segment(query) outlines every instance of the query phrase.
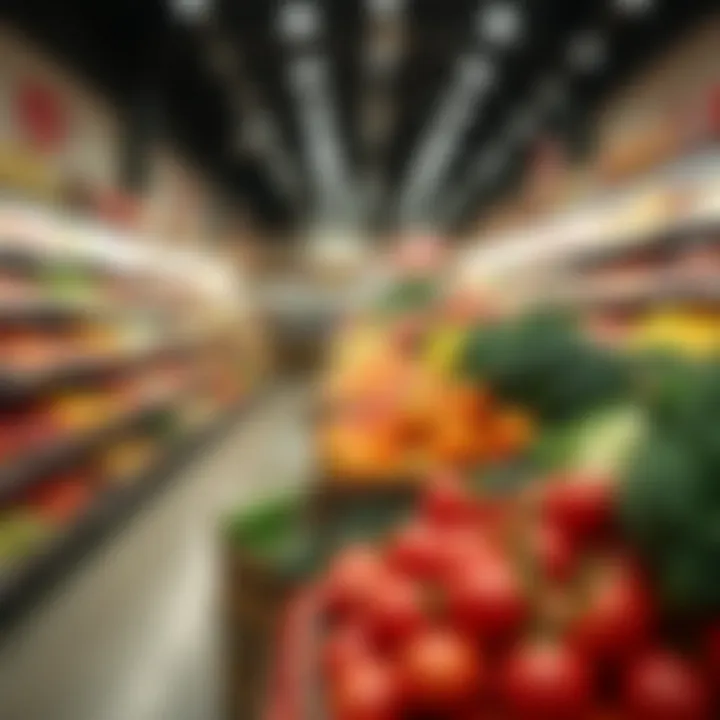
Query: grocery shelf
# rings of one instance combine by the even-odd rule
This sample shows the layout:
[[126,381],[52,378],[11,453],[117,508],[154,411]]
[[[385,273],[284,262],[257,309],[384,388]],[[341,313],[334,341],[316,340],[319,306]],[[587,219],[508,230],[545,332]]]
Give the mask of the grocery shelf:
[[70,574],[87,555],[109,539],[158,491],[172,480],[184,466],[232,425],[247,409],[248,401],[242,401],[201,428],[172,441],[160,460],[125,487],[106,491],[81,518],[67,529],[50,538],[42,550],[6,570],[0,577],[0,635],[3,640],[12,628],[59,582]]
[[28,271],[41,270],[47,268],[55,268],[59,266],[82,270],[82,272],[106,276],[121,275],[120,271],[109,264],[98,259],[76,255],[69,259],[61,253],[62,247],[45,247],[41,245],[24,244],[6,236],[0,238],[0,266],[21,271]]
[[173,397],[132,411],[97,429],[79,434],[75,437],[64,438],[36,451],[30,451],[30,457],[26,456],[0,467],[0,502],[11,497],[41,481],[50,473],[63,469],[93,449],[109,439],[138,424],[152,415],[177,403],[177,398]]
[[167,308],[155,306],[151,307],[114,304],[102,302],[82,301],[69,301],[58,299],[47,299],[43,298],[38,300],[0,302],[0,322],[5,324],[54,323],[81,320],[120,320],[137,317],[160,316],[169,312]]
[[188,338],[156,343],[144,349],[117,355],[77,360],[60,363],[55,366],[40,370],[26,371],[0,369],[0,400],[7,401],[22,399],[49,389],[64,386],[75,386],[85,381],[107,373],[129,368],[147,361],[179,353],[200,346],[205,338],[201,340]]
[[565,306],[571,305],[583,309],[602,309],[648,307],[665,304],[683,304],[716,305],[720,304],[720,281],[689,281],[671,282],[660,283],[656,281],[627,288],[610,288],[568,294],[564,296],[555,298],[554,303]]
[[687,246],[698,247],[718,243],[717,233],[720,232],[720,218],[687,221],[687,219],[672,225],[645,233],[622,242],[608,244],[580,249],[572,255],[567,264],[572,267],[587,270],[622,259],[635,252],[655,251],[660,252],[672,252]]

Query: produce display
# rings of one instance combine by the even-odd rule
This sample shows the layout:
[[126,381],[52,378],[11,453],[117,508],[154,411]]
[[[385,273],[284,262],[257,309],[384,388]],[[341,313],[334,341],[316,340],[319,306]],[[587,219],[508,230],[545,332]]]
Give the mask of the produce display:
[[716,308],[693,301],[632,309],[569,313],[555,307],[508,314],[481,303],[449,301],[446,290],[414,280],[391,288],[390,300],[344,328],[331,354],[318,433],[322,475],[318,497],[334,484],[360,490],[349,502],[360,507],[371,496],[389,504],[388,486],[399,479],[415,481],[410,513],[397,513],[383,524],[337,508],[331,521],[350,530],[324,556],[317,552],[304,603],[306,616],[278,657],[292,665],[291,646],[304,684],[287,682],[283,720],[601,720],[711,720],[720,716],[718,644],[720,621],[720,544],[716,525],[720,512],[720,336]]
[[[689,720],[717,717],[717,627],[720,608],[711,521],[719,507],[680,509],[686,478],[658,461],[640,477],[637,466],[615,477],[570,471],[533,479],[525,491],[508,497],[484,493],[473,495],[461,477],[451,472],[430,479],[415,515],[377,546],[349,545],[334,559],[320,583],[324,623],[317,671],[327,718],[338,720],[480,717],[517,719],[604,718]],[[642,456],[657,439],[648,436],[635,450]],[[665,536],[658,515],[675,528],[676,535]]]
[[318,434],[318,454],[323,473],[331,479],[349,481],[394,481],[414,478],[448,462],[477,467],[526,455],[553,423],[571,422],[630,392],[627,356],[667,350],[697,359],[716,357],[720,349],[720,327],[716,301],[696,296],[656,302],[656,307],[579,307],[574,314],[562,309],[535,310],[505,317],[492,304],[443,288],[441,282],[424,277],[400,277],[373,310],[349,323],[339,334],[331,353],[323,388],[323,412]]
[[638,350],[657,349],[672,350],[688,356],[701,358],[716,355],[720,350],[720,317],[716,311],[706,308],[695,309],[685,307],[647,312],[628,319],[625,323],[622,333],[625,342],[631,347]]
[[[474,319],[488,314],[484,308],[457,297],[426,307],[427,293],[422,296],[422,308],[407,309],[407,297],[389,313],[359,321],[340,336],[330,360],[330,369],[324,388],[324,415],[318,438],[320,460],[328,475],[334,479],[357,482],[414,480],[430,468],[448,463],[475,465],[511,458],[529,447],[535,437],[535,416],[512,398],[499,398],[491,385],[462,370],[461,363],[466,344],[473,339]],[[393,302],[406,291],[401,287],[392,289]]]

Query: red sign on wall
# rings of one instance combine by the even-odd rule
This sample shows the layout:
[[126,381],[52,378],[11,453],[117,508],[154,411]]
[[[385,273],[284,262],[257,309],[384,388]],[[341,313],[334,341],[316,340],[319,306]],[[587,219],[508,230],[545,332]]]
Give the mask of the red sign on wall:
[[21,82],[17,88],[14,103],[14,109],[17,123],[21,133],[31,144],[35,148],[46,153],[56,152],[62,147],[68,135],[68,118],[60,98],[54,90],[38,81],[32,79]]

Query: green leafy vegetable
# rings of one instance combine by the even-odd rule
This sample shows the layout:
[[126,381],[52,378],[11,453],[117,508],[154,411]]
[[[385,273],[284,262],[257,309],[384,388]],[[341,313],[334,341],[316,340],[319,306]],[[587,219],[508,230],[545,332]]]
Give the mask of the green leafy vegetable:
[[559,313],[540,311],[494,325],[474,329],[469,336],[460,366],[461,374],[477,382],[484,382],[503,400],[521,405],[534,411],[541,419],[562,422],[580,417],[602,404],[620,396],[625,389],[628,378],[624,361],[619,356],[592,345],[579,331],[572,319]]
[[645,557],[666,600],[673,607],[684,612],[720,611],[720,433],[720,363],[681,363],[664,358],[654,362],[640,376],[647,411],[648,433],[633,451],[631,462],[621,484],[621,521],[630,539]]

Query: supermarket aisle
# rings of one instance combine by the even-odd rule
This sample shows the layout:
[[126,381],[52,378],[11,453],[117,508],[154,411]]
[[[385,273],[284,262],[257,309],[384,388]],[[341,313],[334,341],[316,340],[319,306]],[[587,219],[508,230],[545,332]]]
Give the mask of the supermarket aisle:
[[0,718],[6,720],[212,720],[219,717],[218,690],[222,678],[218,663],[219,617],[214,610],[219,579],[216,521],[220,510],[287,483],[298,483],[298,471],[307,466],[307,446],[301,430],[307,391],[287,387],[259,406],[217,445],[213,454],[200,458],[112,543],[95,554],[61,590],[59,595],[33,617],[26,630],[13,639],[0,653]]

